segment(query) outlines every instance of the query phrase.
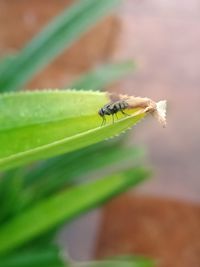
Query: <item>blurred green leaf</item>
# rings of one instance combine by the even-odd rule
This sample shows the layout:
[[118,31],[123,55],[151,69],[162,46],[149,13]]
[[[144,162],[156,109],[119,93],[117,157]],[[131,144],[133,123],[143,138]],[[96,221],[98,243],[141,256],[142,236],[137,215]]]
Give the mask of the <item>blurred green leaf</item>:
[[67,222],[97,206],[103,203],[110,198],[126,190],[144,179],[148,176],[149,172],[138,167],[132,170],[128,170],[94,182],[74,187],[57,195],[48,198],[25,211],[0,228],[0,235],[1,239],[0,246],[0,254],[5,254],[46,232],[52,230],[57,225],[63,222]]
[[131,115],[126,117],[120,114],[118,116],[120,119],[112,123],[112,118],[107,118],[107,122],[105,126],[101,127],[102,119],[98,114],[98,109],[111,101],[106,93],[67,90],[69,91],[56,91],[16,93],[4,94],[0,95],[0,169],[6,169],[18,166],[29,162],[35,160],[46,158],[73,151],[99,142],[111,137],[119,134],[134,125],[145,116],[144,109],[140,109],[138,115],[138,110],[129,110]]
[[1,205],[0,214],[0,222],[18,212],[22,207],[26,201],[26,199],[23,193],[23,177],[24,171],[21,167],[21,169],[14,170],[10,170],[2,175],[1,179],[0,180],[0,201]]
[[0,78],[1,76],[1,72],[5,71],[3,70],[5,69],[9,66],[11,66],[11,64],[14,60],[16,57],[16,55],[14,54],[8,54],[10,55],[6,55],[0,58]]
[[[5,172],[0,181],[0,201],[1,205],[0,214],[0,222],[7,220],[37,201],[55,192],[73,184],[87,181],[89,178],[93,178],[99,174],[104,173],[109,173],[113,171],[113,169],[121,171],[126,167],[130,166],[134,167],[141,163],[141,159],[144,154],[144,151],[135,147],[124,147],[120,139],[114,139],[109,142],[104,142],[73,152],[54,158],[45,161],[35,165],[26,168],[22,167]],[[15,185],[20,185],[20,187]]]
[[133,71],[134,67],[134,63],[131,61],[127,61],[123,62],[104,65],[81,76],[79,76],[79,78],[73,82],[67,87],[72,88],[76,88],[74,89],[79,90],[83,89],[86,90],[90,89],[95,90],[100,90],[104,88],[112,83],[117,80],[119,80],[130,72]]
[[112,166],[112,169],[116,168],[120,169],[126,164],[131,163],[132,166],[136,166],[141,158],[143,154],[142,150],[137,148],[130,148],[120,147],[115,144],[113,146],[100,143],[102,144],[97,149],[97,146],[91,147],[77,151],[80,153],[74,152],[59,157],[55,159],[50,159],[46,164],[42,164],[34,169],[34,168],[27,173],[25,180],[28,181],[30,190],[29,195],[31,194],[35,200],[63,188],[63,186],[69,185],[73,183],[80,182],[82,178],[86,179],[89,174],[91,175],[95,171],[101,172],[99,171],[105,170],[109,171],[109,167]]
[[63,262],[61,258],[60,251],[59,249],[54,246],[55,247],[49,247],[44,249],[38,249],[26,251],[21,251],[17,253],[13,254],[10,254],[8,257],[0,258],[0,267],[67,267],[68,265],[69,264]]
[[93,26],[94,26],[96,22],[111,11],[119,2],[119,0],[86,0],[82,1],[80,0],[70,8],[68,8],[61,14],[52,21],[21,51],[11,63],[5,66],[0,73],[0,91],[6,91],[19,89],[23,85],[39,71],[43,68],[59,54],[65,49],[67,48],[84,33]]

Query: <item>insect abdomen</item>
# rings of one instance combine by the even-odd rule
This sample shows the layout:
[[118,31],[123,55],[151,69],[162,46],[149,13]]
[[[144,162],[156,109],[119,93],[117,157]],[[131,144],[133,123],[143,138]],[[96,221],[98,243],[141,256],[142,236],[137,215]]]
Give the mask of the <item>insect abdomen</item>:
[[123,101],[118,101],[120,102],[117,102],[113,104],[113,108],[115,111],[116,112],[121,111],[119,110],[124,110],[125,109],[129,107],[127,106],[129,106],[127,102]]

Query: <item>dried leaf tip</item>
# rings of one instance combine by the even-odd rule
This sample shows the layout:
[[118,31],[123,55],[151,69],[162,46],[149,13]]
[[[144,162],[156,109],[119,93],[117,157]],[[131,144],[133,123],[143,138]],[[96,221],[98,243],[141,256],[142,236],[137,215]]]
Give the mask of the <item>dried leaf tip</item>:
[[167,101],[165,100],[160,101],[156,103],[157,102],[155,102],[149,98],[145,97],[139,97],[123,95],[110,94],[109,97],[111,101],[111,103],[118,103],[122,101],[123,103],[125,102],[129,106],[125,108],[129,109],[133,109],[137,108],[141,109],[137,112],[147,113],[151,114],[153,117],[157,119],[159,123],[161,123],[163,127],[166,127],[166,115]]
[[167,101],[165,100],[163,100],[156,103],[156,108],[153,112],[152,115],[161,123],[163,127],[166,127],[166,115]]

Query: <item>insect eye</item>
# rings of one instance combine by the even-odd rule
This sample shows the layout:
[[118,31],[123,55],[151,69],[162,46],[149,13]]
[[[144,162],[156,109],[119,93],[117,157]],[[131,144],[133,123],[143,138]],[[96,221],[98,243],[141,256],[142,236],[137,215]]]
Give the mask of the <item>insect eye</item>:
[[103,112],[101,108],[98,112],[99,115],[102,116],[103,116]]

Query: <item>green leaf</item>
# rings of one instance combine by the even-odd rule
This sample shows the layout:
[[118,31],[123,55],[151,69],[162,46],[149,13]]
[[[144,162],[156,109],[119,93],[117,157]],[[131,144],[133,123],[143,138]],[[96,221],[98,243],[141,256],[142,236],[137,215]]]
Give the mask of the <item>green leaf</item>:
[[15,57],[16,59],[16,55],[14,54],[8,54],[10,55],[6,55],[1,58],[0,59],[0,77],[1,75],[1,74],[9,65],[10,67],[12,62],[13,64]]
[[44,163],[29,171],[24,178],[28,185],[26,189],[29,193],[29,196],[32,195],[34,200],[39,199],[44,196],[63,188],[64,186],[74,184],[86,179],[88,175],[90,175],[95,171],[109,171],[109,168],[112,164],[112,168],[117,168],[120,170],[123,166],[131,163],[131,166],[136,166],[141,158],[143,154],[143,150],[136,148],[130,148],[120,147],[115,144],[111,146],[107,141],[105,145],[101,143],[98,148],[98,146],[93,146],[77,151],[61,156],[57,158],[49,159],[47,163]]
[[112,119],[109,115],[105,126],[101,127],[102,119],[98,114],[98,110],[110,101],[108,94],[97,92],[77,91],[69,90],[67,91],[57,91],[14,93],[0,95],[0,169],[4,170],[30,162],[34,160],[43,159],[79,149],[99,142],[111,137],[119,134],[135,124],[145,116],[144,109],[140,109],[139,115],[137,110],[130,110],[131,116],[125,117],[119,113],[119,119],[112,123]]
[[22,208],[23,204],[26,200],[24,197],[23,190],[23,175],[24,171],[25,170],[21,169],[16,170],[14,169],[15,170],[10,170],[2,175],[1,179],[0,180],[0,201],[1,205],[0,214],[0,221],[1,223],[7,218],[15,214]]
[[87,0],[81,1],[81,0],[71,7],[72,8],[67,9],[50,23],[18,54],[18,56],[0,72],[0,91],[6,91],[19,89],[23,85],[39,71],[43,68],[59,54],[65,49],[67,48],[94,25],[98,21],[112,10],[119,2],[118,0]]
[[77,79],[68,86],[70,88],[75,88],[79,90],[84,89],[84,90],[88,90],[88,88],[94,90],[100,90],[104,88],[112,83],[117,80],[119,80],[130,72],[134,69],[134,63],[131,61],[127,61],[123,62],[111,64],[108,64],[100,67],[85,74],[84,74]]
[[45,267],[67,267],[68,265],[61,260],[60,253],[59,249],[54,246],[46,248],[25,251],[21,251],[17,253],[13,254],[12,254],[7,257],[0,258],[0,267],[40,267],[38,266]]
[[[111,140],[112,142],[99,143],[98,145],[91,146],[56,158],[50,159],[35,166],[29,166],[26,168],[22,167],[5,172],[5,173],[0,181],[0,201],[1,205],[0,214],[0,221],[7,221],[15,215],[43,198],[62,189],[77,183],[84,182],[92,179],[98,175],[111,172],[111,167],[119,171],[123,170],[125,165],[127,167],[129,166],[134,167],[141,163],[141,159],[144,153],[141,149],[132,147],[128,148],[124,147],[121,143]],[[24,185],[19,188],[18,183]]]
[[72,185],[92,179],[99,174],[112,172],[110,166],[119,171],[123,170],[125,166],[137,166],[141,163],[141,159],[144,153],[141,149],[134,147],[129,147],[129,148],[122,146],[121,140],[114,139],[109,142],[105,142],[63,155],[40,163],[33,166],[21,167],[5,172],[0,181],[0,201],[1,205],[0,214],[0,222],[4,221],[4,222],[13,217],[18,213],[45,197],[62,189]]
[[5,254],[48,231],[52,230],[57,225],[63,222],[68,222],[81,214],[90,210],[91,209],[96,207],[103,203],[110,198],[126,190],[146,178],[149,172],[138,167],[132,170],[125,171],[121,173],[114,174],[101,180],[75,187],[47,199],[37,204],[28,210],[23,212],[23,214],[17,216],[12,220],[0,228],[0,235],[1,239],[0,246],[0,254]]

